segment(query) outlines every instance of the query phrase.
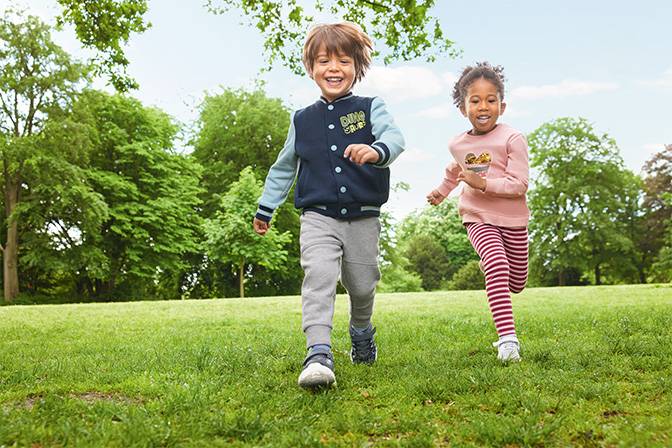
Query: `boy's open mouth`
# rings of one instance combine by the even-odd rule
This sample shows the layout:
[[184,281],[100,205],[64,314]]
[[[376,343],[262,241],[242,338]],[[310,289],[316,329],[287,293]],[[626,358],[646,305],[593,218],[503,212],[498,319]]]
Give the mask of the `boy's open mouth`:
[[329,86],[336,86],[340,84],[343,80],[343,78],[341,77],[327,77],[326,80]]
[[490,119],[492,117],[488,116],[486,116],[482,115],[477,117],[477,121],[482,124],[486,124]]

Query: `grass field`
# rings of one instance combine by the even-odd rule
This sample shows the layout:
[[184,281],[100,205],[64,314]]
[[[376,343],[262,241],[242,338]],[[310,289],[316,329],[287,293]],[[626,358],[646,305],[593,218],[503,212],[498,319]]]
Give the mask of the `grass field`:
[[672,288],[668,285],[530,289],[513,299],[524,361],[518,364],[501,365],[491,344],[496,338],[482,292],[449,292],[379,295],[374,316],[380,357],[374,367],[350,365],[346,297],[338,296],[334,338],[338,387],[327,392],[307,393],[295,385],[304,354],[299,297],[197,301],[0,307],[0,447],[107,446],[554,446],[672,446]]

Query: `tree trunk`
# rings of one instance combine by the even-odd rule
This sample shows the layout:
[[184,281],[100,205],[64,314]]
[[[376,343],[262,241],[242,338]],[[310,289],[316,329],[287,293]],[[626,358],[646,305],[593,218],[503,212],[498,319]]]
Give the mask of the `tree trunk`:
[[241,261],[239,265],[239,290],[240,294],[239,296],[240,298],[244,298],[244,261]]
[[564,286],[565,284],[565,282],[564,271],[561,269],[558,274],[558,286]]
[[596,285],[601,285],[601,273],[600,266],[598,263],[595,267],[594,274],[595,272],[595,281]]
[[5,210],[8,221],[7,230],[7,237],[6,244],[3,250],[3,275],[4,297],[5,301],[11,302],[18,296],[19,290],[18,267],[18,240],[18,221],[10,216],[17,206],[18,198],[19,184],[11,180],[7,179],[5,183]]

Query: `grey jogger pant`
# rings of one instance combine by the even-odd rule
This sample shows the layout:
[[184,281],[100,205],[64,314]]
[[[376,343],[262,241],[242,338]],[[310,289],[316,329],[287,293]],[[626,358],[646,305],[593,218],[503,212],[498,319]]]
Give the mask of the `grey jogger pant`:
[[380,279],[377,256],[380,228],[379,217],[366,217],[350,220],[339,220],[325,216],[315,212],[307,211],[301,215],[300,239],[301,253],[301,265],[304,271],[304,278],[302,286],[302,327],[307,339],[307,347],[317,344],[330,344],[336,288],[339,277],[350,298],[350,323],[359,328],[364,328],[369,325],[373,309],[376,285]]

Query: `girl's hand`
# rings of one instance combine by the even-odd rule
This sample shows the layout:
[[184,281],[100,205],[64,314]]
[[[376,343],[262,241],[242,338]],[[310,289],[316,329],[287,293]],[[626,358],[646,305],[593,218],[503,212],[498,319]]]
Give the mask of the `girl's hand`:
[[438,190],[434,190],[428,194],[426,198],[427,198],[428,203],[435,206],[441,203],[445,198],[445,196],[441,194]]
[[270,223],[254,218],[253,223],[254,231],[258,234],[262,236],[264,236],[267,232],[270,227]]
[[379,159],[379,153],[368,145],[362,144],[352,144],[347,146],[344,152],[344,157],[349,159],[353,162],[359,165],[362,165],[366,163],[376,163]]
[[462,181],[466,183],[472,187],[482,191],[484,191],[486,187],[486,180],[475,172],[468,170],[464,170],[459,173],[457,178],[458,182]]

